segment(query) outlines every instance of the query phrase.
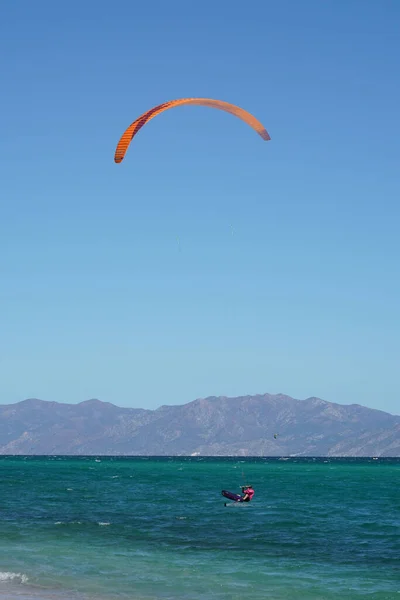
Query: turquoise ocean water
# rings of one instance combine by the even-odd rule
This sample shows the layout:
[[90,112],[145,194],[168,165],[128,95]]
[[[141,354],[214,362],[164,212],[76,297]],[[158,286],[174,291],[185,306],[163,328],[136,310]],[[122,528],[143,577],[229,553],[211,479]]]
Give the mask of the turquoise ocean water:
[[[0,598],[10,600],[50,599],[147,600],[235,600],[240,598],[284,600],[335,599],[400,600],[400,459],[327,459],[293,458],[287,460],[226,458],[0,457]],[[239,492],[243,483],[252,483],[256,492],[252,504],[225,506],[221,488]]]

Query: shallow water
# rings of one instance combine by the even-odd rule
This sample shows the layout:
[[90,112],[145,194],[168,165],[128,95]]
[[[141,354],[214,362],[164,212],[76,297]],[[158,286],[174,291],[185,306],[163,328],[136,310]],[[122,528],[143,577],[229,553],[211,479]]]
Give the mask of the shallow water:
[[[23,600],[38,598],[58,600],[69,598],[109,600],[136,599],[235,600],[251,594],[252,599],[355,599],[400,600],[400,459],[260,459],[65,457],[0,457],[0,597]],[[251,504],[225,507],[221,488],[239,492],[243,483],[252,483],[256,493]]]

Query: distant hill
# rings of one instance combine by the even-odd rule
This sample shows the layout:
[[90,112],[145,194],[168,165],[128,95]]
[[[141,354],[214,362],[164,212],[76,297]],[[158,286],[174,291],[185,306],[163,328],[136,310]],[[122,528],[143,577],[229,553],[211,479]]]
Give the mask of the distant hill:
[[64,404],[32,399],[9,405],[0,405],[0,454],[132,455],[275,456],[383,456],[400,457],[400,417],[354,404],[345,406],[314,398],[299,401],[283,394],[273,395],[266,394],[231,398],[223,397],[211,397],[176,406],[162,406],[156,410],[123,408],[97,400],[90,400],[76,404]]

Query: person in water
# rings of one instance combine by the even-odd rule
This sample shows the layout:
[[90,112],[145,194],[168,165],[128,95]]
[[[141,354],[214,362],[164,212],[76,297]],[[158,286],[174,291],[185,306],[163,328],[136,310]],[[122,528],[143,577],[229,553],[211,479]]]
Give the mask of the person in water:
[[245,502],[249,502],[251,501],[253,497],[255,492],[251,485],[247,485],[249,486],[242,486],[242,494],[244,494],[242,497],[242,501]]

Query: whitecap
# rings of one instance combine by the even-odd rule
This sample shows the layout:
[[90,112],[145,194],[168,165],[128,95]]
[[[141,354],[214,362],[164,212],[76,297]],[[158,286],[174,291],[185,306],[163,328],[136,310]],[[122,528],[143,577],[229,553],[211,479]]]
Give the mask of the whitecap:
[[25,575],[20,573],[8,572],[1,572],[0,570],[0,582],[12,581],[16,580],[20,582],[21,583],[25,583],[28,581],[28,577]]

